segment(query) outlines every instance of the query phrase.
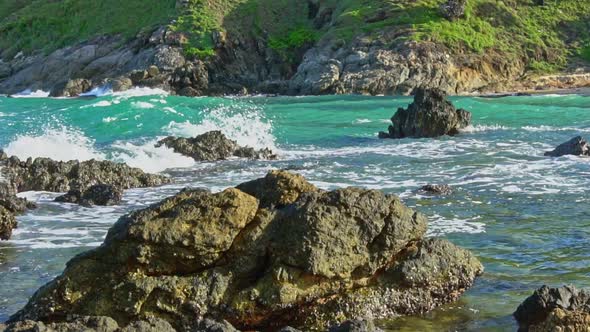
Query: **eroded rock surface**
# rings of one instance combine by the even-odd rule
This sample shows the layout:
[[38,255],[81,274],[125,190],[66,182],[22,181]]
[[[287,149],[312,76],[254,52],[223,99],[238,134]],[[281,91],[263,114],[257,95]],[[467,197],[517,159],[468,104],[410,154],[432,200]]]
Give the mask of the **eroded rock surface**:
[[116,205],[120,203],[123,195],[123,190],[112,185],[101,184],[97,185],[94,185],[83,191],[76,189],[69,190],[65,195],[60,196],[55,199],[56,202],[79,204],[85,206],[91,206],[95,205],[104,206]]
[[158,142],[155,147],[165,146],[172,149],[177,153],[193,158],[196,161],[213,161],[224,160],[233,157],[238,157],[252,159],[277,159],[271,150],[267,149],[257,150],[250,147],[240,147],[237,142],[229,139],[220,131],[211,131],[192,138],[179,138],[170,136]]
[[567,286],[556,288],[550,288],[544,285],[523,302],[513,314],[519,325],[519,331],[541,332],[558,331],[590,331],[590,292],[587,290],[579,290],[572,286]]
[[471,119],[471,114],[463,109],[456,109],[451,102],[446,99],[445,93],[437,89],[425,89],[419,88],[416,92],[413,103],[406,109],[400,108],[398,110],[391,119],[392,123],[389,127],[388,132],[380,132],[378,137],[398,139],[409,137],[413,138],[432,137],[437,137],[445,135],[454,135],[458,134],[460,129],[467,127],[470,123]]
[[558,146],[552,151],[547,152],[543,155],[553,157],[559,157],[567,155],[586,156],[590,156],[590,146],[586,140],[580,136],[576,136],[570,140]]
[[324,330],[347,319],[362,317],[381,318],[421,313],[457,299],[484,269],[479,261],[469,252],[441,239],[423,239],[427,226],[426,218],[403,204],[398,197],[371,190],[350,188],[328,191],[318,189],[300,176],[284,171],[273,171],[264,178],[216,193],[200,189],[186,190],[157,204],[122,217],[110,230],[103,245],[71,259],[62,275],[37,291],[28,304],[9,320],[60,321],[69,314],[106,316],[115,319],[120,326],[149,317],[164,319],[178,330],[190,330],[202,323],[204,318],[228,322],[240,330],[276,330],[288,326],[307,330],[314,328]]

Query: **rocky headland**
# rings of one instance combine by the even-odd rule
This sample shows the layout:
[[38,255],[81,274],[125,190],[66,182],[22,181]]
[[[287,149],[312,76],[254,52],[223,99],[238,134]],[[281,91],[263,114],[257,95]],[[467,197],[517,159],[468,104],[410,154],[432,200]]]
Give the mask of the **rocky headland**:
[[300,176],[284,171],[272,171],[266,177],[215,193],[200,189],[188,189],[145,209],[125,215],[111,228],[103,245],[76,257],[69,262],[63,274],[37,291],[23,309],[11,317],[9,326],[27,321],[55,324],[66,321],[73,315],[111,317],[99,319],[123,327],[138,321],[165,322],[178,331],[197,331],[207,319],[228,323],[241,330],[278,330],[286,326],[308,330],[324,330],[347,319],[360,317],[381,318],[422,313],[457,299],[483,271],[481,263],[469,252],[442,239],[424,238],[427,227],[426,217],[402,204],[398,197],[371,190],[349,188],[330,191],[320,190]]

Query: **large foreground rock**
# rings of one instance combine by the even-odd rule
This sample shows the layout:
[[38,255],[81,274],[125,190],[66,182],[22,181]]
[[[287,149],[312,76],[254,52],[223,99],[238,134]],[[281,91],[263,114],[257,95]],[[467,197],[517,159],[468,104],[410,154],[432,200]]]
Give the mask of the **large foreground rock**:
[[456,109],[451,102],[446,99],[445,93],[437,89],[425,89],[419,88],[416,92],[413,103],[406,109],[400,108],[391,119],[392,123],[387,133],[383,132],[378,133],[380,138],[392,138],[396,139],[410,137],[414,138],[429,137],[436,137],[446,135],[454,135],[458,134],[460,129],[467,127],[470,123],[471,119],[471,114],[463,109]]
[[225,160],[231,157],[238,157],[252,159],[277,159],[271,150],[267,149],[257,150],[250,147],[240,147],[237,142],[229,139],[220,131],[211,131],[193,138],[179,138],[170,136],[158,142],[155,147],[165,146],[172,149],[177,153],[193,158],[196,161],[212,161]]
[[590,156],[590,146],[586,140],[580,136],[577,136],[566,142],[562,144],[557,147],[552,151],[547,152],[543,155],[553,157],[559,157],[567,155],[586,156]]
[[133,168],[124,164],[107,161],[88,160],[83,162],[75,161],[62,162],[44,158],[38,158],[21,161],[15,156],[0,161],[0,171],[15,192],[34,191],[66,192],[72,189],[84,190],[96,184],[108,184],[123,189],[157,186],[171,182],[169,178],[161,175],[148,174],[137,168]]
[[0,324],[0,332],[176,332],[169,323],[164,320],[153,318],[141,321],[135,321],[130,323],[125,326],[120,326],[112,318],[106,317],[98,317],[89,316],[85,317],[75,317],[63,322],[49,323],[30,321],[25,321],[13,323],[6,325]]
[[348,319],[365,317],[380,318],[422,313],[457,299],[483,270],[482,265],[471,253],[442,239],[423,239],[428,224],[424,216],[405,206],[398,197],[371,190],[348,188],[328,192],[318,189],[301,177],[284,171],[273,171],[264,178],[216,193],[200,189],[187,190],[150,207],[122,217],[110,230],[102,246],[78,256],[70,261],[62,275],[37,291],[26,306],[9,320],[60,321],[69,314],[110,316],[121,325],[151,317],[165,319],[177,330],[192,330],[205,318],[227,321],[242,330],[278,330],[285,326],[304,329],[323,329]]
[[590,331],[590,292],[586,290],[579,290],[572,286],[566,286],[558,288],[551,288],[544,286],[537,290],[519,306],[514,315],[519,325],[519,331],[543,332],[556,331]]

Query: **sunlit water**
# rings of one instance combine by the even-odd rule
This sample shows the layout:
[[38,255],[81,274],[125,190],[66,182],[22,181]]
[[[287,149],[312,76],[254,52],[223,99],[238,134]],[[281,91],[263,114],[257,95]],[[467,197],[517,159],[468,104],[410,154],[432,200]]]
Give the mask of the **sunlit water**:
[[[217,191],[263,175],[271,169],[286,168],[301,173],[318,186],[326,189],[354,186],[381,190],[399,195],[406,203],[427,215],[430,221],[429,236],[443,236],[475,253],[485,265],[485,273],[460,301],[422,317],[410,317],[382,323],[392,330],[414,331],[473,330],[505,331],[516,329],[511,314],[523,299],[542,284],[557,285],[568,283],[581,287],[590,285],[590,159],[567,157],[552,159],[543,157],[543,152],[578,134],[590,136],[590,97],[562,96],[510,97],[497,99],[454,98],[456,104],[472,112],[474,125],[458,136],[433,139],[378,140],[377,131],[385,130],[395,109],[410,102],[410,98],[370,97],[327,97],[222,99],[218,98],[180,98],[136,90],[131,93],[84,99],[0,98],[0,147],[19,157],[44,156],[62,160],[95,158],[123,161],[151,172],[163,172],[175,178],[175,184],[166,187],[126,191],[124,205],[91,209],[51,202],[56,193],[25,193],[28,198],[38,201],[40,208],[19,218],[19,228],[11,241],[0,243],[0,321],[22,307],[36,289],[60,273],[71,257],[101,243],[109,227],[123,214],[170,196],[185,186],[204,187]],[[282,157],[277,161],[231,161],[198,164],[167,149],[152,146],[158,138],[168,135],[194,136],[217,128],[243,145],[274,148]],[[445,197],[422,197],[415,189],[427,183],[447,183],[458,189],[453,195]]]

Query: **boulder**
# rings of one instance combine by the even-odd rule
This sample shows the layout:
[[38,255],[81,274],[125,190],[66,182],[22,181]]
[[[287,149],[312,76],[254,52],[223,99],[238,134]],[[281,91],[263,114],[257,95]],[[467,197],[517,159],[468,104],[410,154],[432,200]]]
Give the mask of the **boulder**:
[[122,189],[126,189],[157,186],[169,183],[170,179],[161,175],[148,174],[137,168],[132,168],[124,164],[107,161],[88,160],[83,162],[75,161],[64,162],[52,160],[48,158],[38,158],[21,161],[15,156],[0,161],[0,167],[2,167],[3,176],[16,192],[33,191],[66,192],[72,189],[77,189],[83,191],[96,184],[108,184]]
[[453,188],[448,185],[442,184],[429,184],[420,188],[420,191],[430,194],[439,195],[449,195],[453,193]]
[[110,83],[111,87],[114,92],[120,92],[128,90],[132,88],[133,87],[133,83],[132,79],[124,77],[119,77],[121,78],[113,79]]
[[85,79],[73,79],[56,85],[51,89],[50,93],[50,97],[76,97],[83,93],[90,91],[92,87],[92,81]]
[[543,155],[553,157],[559,157],[567,155],[586,156],[590,156],[590,146],[586,140],[580,136],[577,136],[562,144],[557,147],[552,151],[547,152]]
[[231,157],[238,157],[252,159],[276,159],[276,155],[273,154],[271,150],[267,149],[258,150],[248,147],[240,147],[237,142],[229,139],[220,131],[211,131],[193,138],[179,138],[171,136],[159,141],[155,147],[165,146],[172,149],[177,153],[193,158],[196,161],[212,161],[225,160]]
[[76,189],[69,190],[64,196],[60,196],[55,199],[56,202],[79,204],[85,206],[94,206],[92,205],[107,206],[116,205],[121,202],[123,194],[123,190],[112,185],[98,184],[99,185],[94,185],[83,191]]
[[376,327],[372,319],[361,320],[357,319],[358,320],[350,320],[346,321],[339,325],[333,326],[329,328],[328,332],[384,332],[380,328]]
[[566,286],[558,288],[551,288],[544,286],[537,290],[519,306],[513,314],[519,325],[519,331],[535,331],[539,332],[550,331],[588,331],[590,328],[590,291],[586,290],[579,290],[572,286]]
[[396,139],[410,137],[414,138],[431,137],[437,137],[445,135],[454,135],[458,134],[460,129],[467,127],[470,123],[472,114],[462,109],[456,109],[451,102],[446,99],[445,93],[437,89],[425,89],[419,88],[416,92],[413,103],[406,109],[400,108],[391,119],[392,123],[387,133],[383,132],[378,133],[380,138],[391,138]]
[[70,318],[63,322],[50,323],[46,323],[38,321],[24,321],[12,323],[5,326],[0,325],[0,331],[7,332],[31,332],[35,331],[50,332],[143,332],[177,332],[168,322],[160,319],[153,318],[142,321],[134,321],[123,327],[119,326],[116,321],[108,317],[102,317],[88,316],[86,317]]
[[[62,274],[36,292],[25,307],[10,318],[10,322],[26,320],[59,322],[69,315],[97,315],[111,317],[121,325],[151,317],[167,320],[176,330],[193,330],[203,324],[202,318],[228,322],[210,331],[233,331],[229,324],[241,330],[278,330],[286,325],[304,330],[321,329],[357,317],[383,318],[422,313],[457,299],[483,271],[482,265],[471,253],[441,239],[423,239],[428,224],[424,216],[405,206],[398,197],[371,190],[349,188],[330,191],[319,190],[300,176],[285,172],[274,172],[262,179],[214,194],[202,189],[188,189],[149,207],[124,216],[110,229],[103,245],[72,259]],[[256,189],[254,183],[267,188]]]
[[2,206],[0,206],[0,240],[7,240],[11,237],[13,229],[17,227],[17,222],[13,212],[10,211]]
[[441,15],[450,21],[454,21],[464,17],[465,15],[465,8],[468,0],[448,0],[440,5],[440,11]]

